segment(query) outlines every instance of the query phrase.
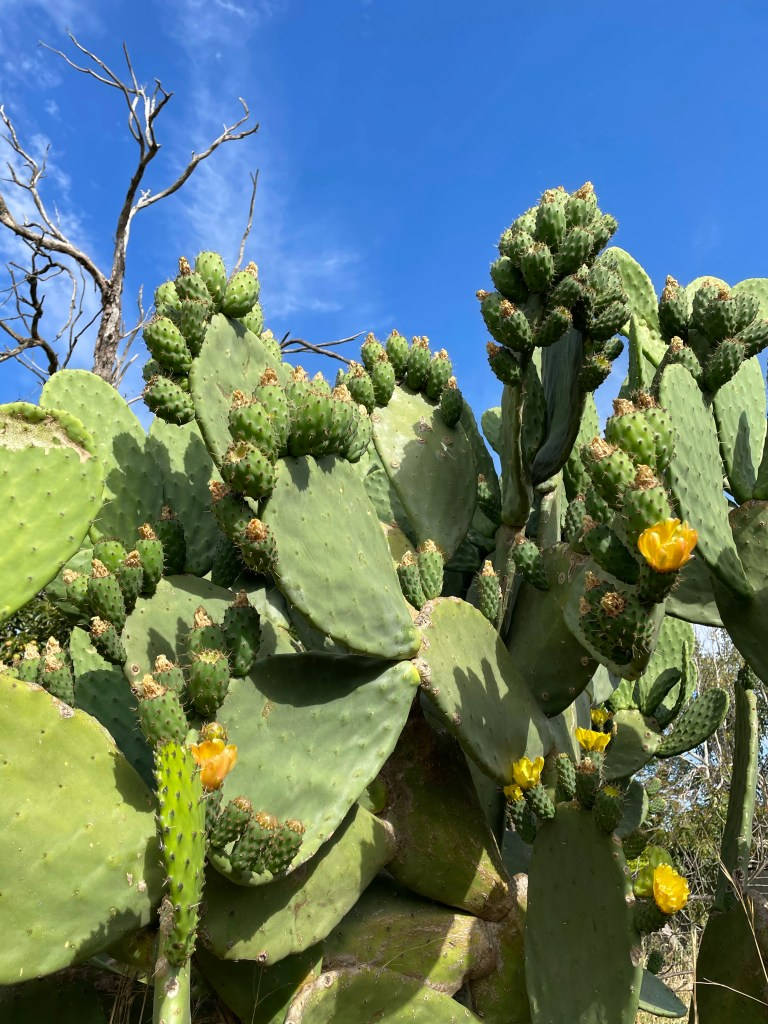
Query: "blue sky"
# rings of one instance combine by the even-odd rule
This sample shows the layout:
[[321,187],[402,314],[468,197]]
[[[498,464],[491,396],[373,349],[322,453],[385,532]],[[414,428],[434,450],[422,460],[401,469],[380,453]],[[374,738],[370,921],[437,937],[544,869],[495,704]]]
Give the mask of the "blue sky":
[[[136,220],[128,255],[127,318],[141,283],[147,292],[174,272],[177,256],[215,247],[232,263],[246,217],[250,170],[261,171],[256,215],[247,253],[260,267],[267,325],[318,342],[365,330],[425,335],[452,355],[460,385],[476,411],[497,403],[499,389],[484,360],[486,335],[473,293],[489,284],[487,269],[500,231],[548,186],[594,181],[602,207],[620,220],[617,242],[645,265],[659,291],[668,272],[684,282],[707,272],[731,282],[767,274],[768,192],[764,184],[768,101],[764,80],[768,11],[763,3],[607,3],[396,0],[255,0],[170,0],[161,4],[84,0],[1,0],[0,99],[31,148],[51,147],[48,193],[74,237],[106,267],[113,226],[133,156],[119,95],[84,79],[37,45],[38,38],[66,50],[68,27],[117,70],[125,39],[140,80],[159,78],[175,95],[157,127],[165,145],[148,178],[150,187],[163,187],[186,160],[238,113],[237,96],[245,97],[261,127],[256,136],[218,151],[177,196],[148,210]],[[0,400],[38,397],[33,377],[0,363]],[[0,261],[13,256],[12,240],[0,231]],[[135,374],[125,382],[129,396],[140,390]],[[620,382],[612,379],[601,392],[606,401]]]

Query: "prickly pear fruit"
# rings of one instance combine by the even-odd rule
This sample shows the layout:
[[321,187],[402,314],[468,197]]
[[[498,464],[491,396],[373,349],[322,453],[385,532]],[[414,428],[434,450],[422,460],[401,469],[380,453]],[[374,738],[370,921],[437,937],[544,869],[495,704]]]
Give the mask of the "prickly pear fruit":
[[544,193],[540,202],[536,209],[536,219],[535,236],[538,240],[547,244],[553,251],[557,251],[564,239],[567,227],[565,207],[565,191],[558,189],[549,189]]
[[668,496],[665,488],[654,474],[650,467],[639,464],[632,484],[624,492],[622,502],[623,519],[628,538],[633,545],[644,530],[657,523],[673,518]]
[[192,355],[183,335],[177,326],[167,317],[158,317],[147,324],[143,331],[144,340],[148,350],[155,360],[167,371],[172,374],[186,375],[191,367]]
[[240,496],[233,494],[227,485],[219,481],[211,481],[209,485],[212,512],[220,528],[233,542],[246,526],[252,515],[252,510],[243,500]]
[[540,347],[547,347],[557,342],[572,326],[572,316],[569,310],[562,306],[557,306],[549,312],[535,333],[535,344]]
[[396,381],[395,372],[385,352],[384,350],[369,370],[373,389],[376,407],[385,407],[392,397]]
[[61,648],[60,644],[51,636],[46,643],[45,650],[39,667],[38,682],[54,696],[68,704],[74,706],[74,679],[67,654]]
[[556,791],[557,799],[561,801],[570,801],[574,799],[576,792],[576,771],[574,765],[567,753],[560,753],[556,759],[556,768],[557,778]]
[[164,655],[161,654],[156,657],[153,670],[153,674],[155,681],[167,689],[181,696],[185,687],[185,681],[182,669],[177,665],[172,662]]
[[259,648],[261,632],[259,612],[249,603],[246,591],[239,591],[235,597],[234,601],[225,611],[222,623],[222,629],[226,638],[232,677],[243,677],[250,671]]
[[247,442],[259,449],[273,461],[276,455],[276,441],[270,413],[258,399],[250,399],[241,391],[237,390],[233,392],[229,415],[229,432],[235,442]]
[[138,551],[134,549],[128,553],[125,557],[117,566],[115,573],[124,601],[127,614],[131,613],[142,590],[144,578],[144,571]]
[[125,623],[126,613],[124,600],[117,579],[100,560],[95,558],[92,562],[92,570],[88,583],[88,593],[89,603],[92,609],[99,617],[112,623],[117,631],[121,633]]
[[457,384],[455,377],[450,377],[442,391],[440,398],[440,404],[439,408],[441,417],[446,425],[452,428],[458,423],[463,411],[464,403],[462,394]]
[[268,526],[256,518],[252,518],[248,522],[242,532],[238,534],[235,540],[241,550],[243,559],[248,568],[256,574],[270,575],[276,567],[278,556],[277,547],[274,536]]
[[214,623],[203,606],[198,606],[194,613],[193,624],[186,637],[186,650],[190,657],[204,650],[226,651],[227,647],[226,637],[221,627]]
[[115,572],[127,553],[124,547],[119,541],[112,539],[101,539],[94,545],[92,557],[102,562],[110,572]]
[[212,301],[207,287],[201,275],[193,270],[185,257],[180,257],[178,262],[179,272],[174,282],[177,294],[181,300],[196,300],[211,305]]
[[190,395],[181,388],[179,384],[165,377],[158,376],[151,378],[143,393],[143,397],[146,405],[153,413],[166,422],[181,425],[191,421],[195,416],[194,404]]
[[343,382],[346,386],[355,403],[363,405],[369,413],[373,411],[376,403],[373,383],[368,373],[361,364],[353,362]]
[[640,565],[632,553],[608,525],[601,523],[597,523],[588,516],[585,516],[582,525],[581,539],[584,547],[598,565],[610,574],[627,583],[636,583],[640,575]]
[[715,349],[703,365],[702,380],[707,390],[714,393],[734,376],[748,355],[745,344],[738,338],[726,338]]
[[397,571],[403,593],[406,599],[414,608],[421,609],[427,600],[423,588],[417,560],[411,551],[407,551],[397,567]]
[[62,573],[62,580],[65,586],[66,600],[70,603],[80,612],[88,612],[90,608],[90,604],[88,596],[88,575],[78,573],[70,569],[64,569]]
[[476,579],[477,602],[478,608],[488,621],[495,627],[497,623],[501,600],[501,590],[497,575],[490,560],[486,560]]
[[601,772],[598,764],[593,757],[584,757],[575,768],[575,791],[576,797],[581,805],[586,810],[591,810],[594,805],[601,782]]
[[498,294],[479,291],[477,295],[481,303],[481,312],[489,332],[497,342],[515,351],[528,352],[533,346],[533,336],[530,323],[522,310],[511,302]]
[[490,276],[497,291],[506,298],[515,303],[524,302],[528,296],[528,290],[522,274],[514,261],[505,255],[500,257],[490,266]]
[[193,299],[182,301],[176,317],[176,321],[180,331],[184,338],[191,355],[195,357],[199,354],[204,340],[211,313],[211,308],[209,304]]
[[544,242],[535,242],[520,258],[520,269],[526,285],[532,293],[542,293],[548,291],[555,275],[555,262],[551,250]]
[[444,388],[452,375],[452,363],[445,348],[434,353],[428,369],[424,392],[428,398],[434,401],[438,401]]
[[545,788],[541,783],[537,783],[536,785],[525,791],[525,799],[531,809],[540,820],[551,820],[555,815],[555,807]]
[[153,595],[162,576],[164,561],[164,554],[162,544],[154,530],[150,524],[144,523],[138,529],[138,539],[135,547],[140,559],[143,571],[142,593],[148,596]]
[[138,700],[138,711],[141,728],[148,742],[153,745],[169,742],[183,742],[188,730],[188,724],[178,694],[159,683],[149,674],[146,674],[135,689]]
[[667,468],[674,452],[674,434],[671,420],[665,410],[659,407],[650,394],[642,393],[636,395],[634,403],[623,399],[614,400],[614,415],[607,420],[605,432],[606,440],[628,453],[635,463],[644,464],[659,472]]
[[118,633],[112,623],[95,616],[91,619],[90,636],[95,648],[105,659],[113,664],[120,665],[125,663],[127,655]]
[[202,650],[192,655],[188,671],[188,695],[195,709],[204,717],[209,718],[214,716],[226,697],[229,686],[230,673],[227,656],[222,650]]
[[166,281],[158,286],[155,290],[154,295],[154,299],[155,309],[158,316],[164,316],[174,320],[178,312],[181,300],[179,296],[173,281]]
[[622,838],[622,845],[625,858],[629,861],[635,859],[640,856],[648,844],[648,835],[640,829],[636,829],[628,835]]
[[619,448],[598,437],[581,448],[582,459],[593,484],[602,499],[612,508],[618,508],[625,489],[633,484],[636,472],[634,464],[628,454]]
[[347,445],[341,454],[349,463],[357,463],[368,448],[372,438],[372,426],[370,418],[364,406],[356,406],[355,428],[350,435]]
[[386,355],[385,348],[375,337],[371,332],[366,337],[361,349],[361,357],[363,365],[368,372],[372,373],[374,367],[382,355]]
[[40,652],[37,646],[33,641],[25,645],[21,658],[17,660],[14,657],[13,667],[19,679],[29,682],[37,682],[42,665],[42,660]]
[[261,875],[266,869],[266,859],[275,834],[280,826],[276,817],[258,810],[248,822],[241,837],[235,844],[230,855],[230,862],[233,870],[238,872],[247,873],[254,872]]
[[430,362],[430,353],[428,340],[425,336],[413,338],[411,347],[409,351],[405,377],[405,382],[410,389],[417,391],[423,389],[426,383]]
[[619,786],[605,785],[598,792],[595,799],[594,810],[595,819],[600,829],[609,834],[613,832],[621,820],[624,807],[624,796]]
[[184,572],[186,560],[186,542],[183,526],[169,506],[164,506],[161,512],[160,520],[153,524],[153,528],[162,545],[163,551],[163,574],[168,575],[176,575]]
[[301,845],[305,827],[301,822],[291,818],[280,825],[274,835],[267,854],[267,868],[274,875],[278,876],[285,873],[298,852]]
[[393,329],[387,339],[386,344],[386,351],[390,362],[395,372],[397,380],[403,379],[405,375],[407,366],[409,351],[409,346],[406,338]]
[[419,546],[417,558],[419,574],[425,599],[430,600],[439,597],[442,591],[444,562],[443,556],[433,541],[427,539]]
[[690,303],[686,292],[673,277],[667,276],[664,288],[660,298],[658,310],[659,324],[662,335],[669,343],[673,337],[678,337],[683,340],[687,339],[691,312]]
[[492,371],[502,383],[512,385],[518,384],[522,378],[522,369],[520,363],[509,349],[490,342],[486,345],[489,365]]
[[261,376],[259,383],[252,396],[262,404],[270,416],[275,449],[278,455],[285,454],[290,431],[291,415],[287,397],[275,371],[267,368]]
[[514,562],[516,571],[530,584],[540,590],[546,590],[550,588],[543,565],[541,551],[535,543],[520,535],[516,538],[510,553]]
[[199,252],[195,262],[195,271],[203,280],[214,304],[218,308],[225,294],[227,283],[226,270],[222,257],[217,253],[209,251]]
[[256,500],[268,495],[274,487],[275,477],[274,467],[266,454],[258,448],[245,441],[234,441],[226,453],[221,468],[222,477],[234,490]]
[[233,274],[226,286],[225,293],[221,301],[221,312],[233,318],[244,317],[252,308],[258,299],[259,291],[259,283],[254,264],[250,264],[245,270]]
[[240,838],[253,814],[253,808],[250,800],[242,796],[229,801],[224,807],[209,833],[209,842],[212,847],[221,849]]

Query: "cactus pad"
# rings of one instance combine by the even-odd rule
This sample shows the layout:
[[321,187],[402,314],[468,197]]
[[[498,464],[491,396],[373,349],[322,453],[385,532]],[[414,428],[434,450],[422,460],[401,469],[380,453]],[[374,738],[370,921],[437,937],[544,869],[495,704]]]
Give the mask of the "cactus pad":
[[745,361],[735,375],[717,391],[712,403],[723,460],[733,496],[741,503],[753,497],[766,436],[766,397],[762,369],[756,357]]

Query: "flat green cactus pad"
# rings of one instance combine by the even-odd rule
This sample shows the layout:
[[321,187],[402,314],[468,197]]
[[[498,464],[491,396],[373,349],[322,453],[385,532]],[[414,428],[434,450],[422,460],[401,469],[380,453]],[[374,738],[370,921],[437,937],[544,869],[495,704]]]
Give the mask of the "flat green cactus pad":
[[668,411],[675,429],[675,452],[667,472],[672,492],[679,505],[681,517],[699,532],[697,551],[715,575],[734,591],[748,596],[749,587],[728,522],[728,507],[722,485],[723,467],[714,420],[695,381],[682,365],[670,365],[664,370],[659,389],[660,404]]
[[373,506],[380,521],[389,526],[399,529],[413,545],[414,537],[407,536],[412,529],[406,512],[390,478],[387,474],[374,445],[370,445],[357,464],[360,473],[362,477],[366,493]]
[[712,403],[722,455],[732,494],[740,502],[744,502],[753,496],[766,438],[766,392],[762,369],[757,358],[753,357],[745,361],[734,376],[716,392]]
[[381,1024],[466,1024],[480,1019],[448,996],[422,986],[421,982],[400,975],[390,970],[366,967],[350,967],[326,972],[304,986],[295,996],[286,1014],[285,1024],[361,1024],[361,1018]]
[[703,559],[695,556],[681,571],[678,583],[666,601],[666,613],[694,624],[707,625],[722,628],[723,624],[716,603],[709,572]]
[[421,675],[424,691],[437,710],[444,724],[455,734],[465,751],[489,775],[503,786],[512,780],[512,762],[525,755],[534,758],[547,752],[551,745],[551,735],[546,718],[535,702],[514,661],[495,630],[478,610],[457,598],[439,598],[426,605],[417,621],[421,624],[425,638],[418,656],[427,668]]
[[526,974],[533,1024],[602,1024],[635,1024],[642,975],[640,938],[634,927],[631,885],[618,839],[603,834],[590,813],[571,805],[559,804],[555,819],[544,824],[537,833],[529,876],[525,944]]
[[261,517],[274,533],[278,549],[277,586],[320,632],[360,653],[390,659],[408,658],[418,649],[419,639],[407,609],[386,541],[355,466],[330,455],[317,460],[310,456],[279,461],[276,484]]
[[105,477],[104,503],[94,525],[101,535],[118,539],[125,543],[133,543],[138,526],[157,517],[162,505],[162,484],[152,460],[147,451],[147,436],[139,421],[118,391],[97,375],[84,370],[62,370],[53,375],[46,383],[41,394],[40,405],[50,409],[64,409],[78,417],[94,437],[96,452],[104,467]]
[[80,628],[74,628],[71,635],[70,649],[75,677],[76,706],[97,719],[109,732],[120,750],[150,788],[154,789],[153,762],[152,752],[138,726],[137,701],[120,667],[110,664],[94,648],[88,634]]
[[186,571],[203,577],[211,568],[213,552],[220,532],[210,509],[211,503],[208,481],[221,479],[204,443],[198,426],[194,421],[182,426],[176,426],[154,418],[149,433],[148,447],[162,479],[164,505],[169,505],[183,526],[186,543]]
[[493,970],[496,958],[490,931],[485,923],[467,914],[460,914],[397,889],[389,882],[376,880],[325,941],[323,963],[325,969],[363,965],[390,969],[403,976],[420,980],[423,984],[452,996],[467,977],[478,978]]
[[418,542],[432,539],[442,551],[446,562],[450,559],[468,530],[474,512],[477,484],[477,472],[470,442],[462,425],[448,429],[434,405],[421,396],[397,386],[390,402],[385,408],[376,409],[371,418],[376,449],[408,516],[411,529],[405,531]]
[[663,1018],[681,1018],[688,1016],[688,1008],[669,987],[656,976],[644,969],[640,992],[639,1009]]
[[156,838],[153,796],[98,722],[83,712],[74,711],[38,687],[4,676],[0,677],[0,734],[4,736],[0,769],[0,820],[11,824],[0,832],[0,930],[12,938],[0,947],[0,984],[10,984],[47,974],[88,958],[149,921],[153,904],[159,899],[162,879]]
[[210,322],[199,355],[193,361],[189,377],[191,395],[194,401],[196,418],[206,444],[214,460],[220,465],[231,439],[228,427],[228,417],[233,391],[238,389],[249,395],[256,388],[265,369],[270,368],[279,371],[280,365],[269,354],[261,341],[241,324],[217,313]]
[[[611,260],[615,261],[621,277],[623,286],[629,298],[630,311],[642,318],[651,329],[658,335],[659,331],[658,316],[658,302],[653,285],[645,270],[629,253],[617,246],[611,246],[602,254],[600,262]],[[664,342],[659,339],[661,346]]]
[[579,430],[586,397],[579,383],[579,376],[584,353],[581,333],[572,327],[554,344],[541,350],[541,380],[546,407],[545,414],[545,434],[531,466],[531,478],[534,485],[550,479],[562,469],[568,458]]
[[618,731],[607,747],[605,763],[605,775],[608,780],[624,778],[633,774],[645,765],[654,755],[662,739],[661,735],[639,710],[627,709],[618,711],[613,718]]
[[63,564],[76,553],[101,505],[104,473],[93,438],[77,419],[64,411],[43,410],[26,402],[0,406],[0,449],[2,456],[0,487],[4,513],[0,522],[0,622],[21,607],[54,578]]
[[351,908],[379,871],[392,858],[395,842],[390,828],[357,805],[329,843],[325,844],[310,861],[288,876],[262,887],[250,889],[234,885],[213,869],[208,871],[205,892],[206,909],[201,928],[202,940],[216,956],[229,960],[248,959],[270,965],[291,954],[303,951],[323,939]]
[[[515,879],[516,893],[516,908],[500,922],[487,925],[494,938],[496,953],[495,970],[479,978],[470,978],[469,983],[474,1008],[485,1024],[530,1024],[530,1012],[525,980],[524,939],[526,889],[527,878]],[[529,853],[531,846],[521,843]]]
[[481,416],[481,425],[482,431],[489,444],[497,454],[501,454],[501,406],[486,409]]
[[645,671],[637,681],[635,689],[637,705],[644,714],[651,715],[662,700],[682,676],[683,645],[687,645],[689,651],[693,650],[695,639],[693,628],[689,623],[666,615],[660,629],[656,646]]
[[[382,814],[394,828],[398,846],[397,853],[388,869],[396,881],[410,889],[438,902],[462,909],[486,920],[500,920],[512,908],[512,895],[499,850],[480,803],[464,756],[455,741],[446,737],[438,737],[425,721],[414,717],[405,728],[395,751],[382,772],[386,793],[386,804]],[[456,844],[457,832],[462,834],[462,843]]]
[[295,993],[303,984],[321,973],[322,947],[318,945],[287,957],[270,967],[249,960],[227,961],[219,959],[198,944],[195,954],[196,963],[221,1000],[242,1020],[250,1024],[283,1024],[286,1011]]
[[[225,796],[246,795],[256,808],[282,819],[299,819],[306,828],[292,871],[310,858],[333,834],[361,792],[372,781],[395,746],[418,687],[418,674],[409,662],[387,665],[354,658],[317,653],[268,658],[258,663],[248,678],[231,680],[229,693],[216,718],[227,726],[230,741],[238,746],[238,766],[225,782]],[[236,881],[260,883],[271,881],[270,874]],[[229,865],[216,858],[215,865],[225,872]]]
[[549,724],[553,739],[553,750],[558,753],[567,753],[575,763],[581,758],[581,749],[576,738],[575,728],[591,728],[591,702],[588,694],[585,690],[579,697],[560,714],[549,719]]

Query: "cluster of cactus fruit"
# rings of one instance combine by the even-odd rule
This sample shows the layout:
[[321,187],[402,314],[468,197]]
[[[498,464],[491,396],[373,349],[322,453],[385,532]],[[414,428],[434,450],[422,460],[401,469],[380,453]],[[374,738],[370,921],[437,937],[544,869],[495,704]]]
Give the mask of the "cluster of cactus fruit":
[[[698,747],[726,720],[728,693],[699,685],[692,656],[695,624],[725,625],[746,662],[735,685],[735,756],[718,891],[702,944],[697,1001],[700,1024],[762,1019],[756,951],[728,878],[744,879],[749,856],[759,742],[754,690],[768,675],[761,625],[768,613],[768,469],[765,386],[757,355],[768,342],[768,280],[677,282],[669,278],[659,301],[644,270],[622,248],[606,248],[617,227],[588,184],[571,193],[551,188],[504,232],[490,272],[494,290],[478,292],[501,402],[477,421],[459,390],[449,355],[420,336],[366,337],[359,357],[330,382],[288,364],[263,319],[255,264],[228,276],[221,256],[205,251],[155,291],[156,316],[146,327],[145,403],[155,416],[148,433],[113,388],[86,371],[62,370],[45,383],[39,403],[0,406],[7,516],[0,528],[1,619],[44,591],[71,623],[69,643],[30,644],[0,672],[4,820],[0,922],[19,939],[0,950],[0,1007],[34,1006],[50,975],[93,958],[154,988],[154,1020],[191,1021],[191,983],[202,978],[237,1018],[258,1024],[484,1020],[488,1024],[633,1024],[639,1007],[675,1018],[688,1010],[657,975],[663,965],[645,939],[685,906],[689,890],[663,843],[664,798],[649,766]],[[602,432],[593,395],[628,342],[629,372]],[[738,951],[740,968],[717,959],[724,942]]]

